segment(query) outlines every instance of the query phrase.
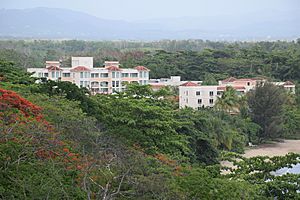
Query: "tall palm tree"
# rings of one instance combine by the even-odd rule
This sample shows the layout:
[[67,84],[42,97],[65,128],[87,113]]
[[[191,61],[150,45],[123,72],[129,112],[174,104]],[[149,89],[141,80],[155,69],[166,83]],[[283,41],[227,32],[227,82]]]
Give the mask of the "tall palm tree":
[[217,110],[221,110],[230,113],[235,112],[239,109],[240,101],[239,103],[240,98],[237,94],[235,89],[233,87],[229,86],[227,86],[225,91],[224,92],[221,97],[218,97],[217,101],[215,106]]

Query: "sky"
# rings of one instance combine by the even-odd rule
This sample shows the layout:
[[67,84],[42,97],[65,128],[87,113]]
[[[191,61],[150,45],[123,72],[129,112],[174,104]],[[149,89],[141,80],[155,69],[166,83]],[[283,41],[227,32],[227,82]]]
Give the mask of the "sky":
[[40,7],[63,8],[84,12],[101,18],[109,19],[133,21],[162,18],[189,17],[213,16],[232,15],[238,17],[246,13],[249,14],[263,11],[264,10],[270,10],[276,12],[281,11],[288,12],[292,15],[296,12],[300,10],[300,0],[0,0],[0,8],[11,9],[19,9]]

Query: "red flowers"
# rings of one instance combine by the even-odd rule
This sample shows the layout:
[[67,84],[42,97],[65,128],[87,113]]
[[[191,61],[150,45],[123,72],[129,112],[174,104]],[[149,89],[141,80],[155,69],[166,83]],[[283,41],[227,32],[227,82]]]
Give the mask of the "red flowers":
[[23,98],[16,93],[12,91],[6,90],[0,88],[0,111],[4,111],[10,108],[15,108],[21,112],[24,116],[24,117],[28,117],[32,116],[33,117],[38,121],[40,121],[43,117],[41,113],[41,111],[42,109],[38,106],[35,105],[29,101]]
[[38,106],[23,98],[15,92],[9,90],[5,90],[0,88],[0,119],[5,119],[8,124],[12,123],[19,122],[22,124],[25,124],[30,121],[34,120],[38,122],[41,122],[49,131],[52,128],[46,120],[44,120],[44,117],[41,112],[42,108]]

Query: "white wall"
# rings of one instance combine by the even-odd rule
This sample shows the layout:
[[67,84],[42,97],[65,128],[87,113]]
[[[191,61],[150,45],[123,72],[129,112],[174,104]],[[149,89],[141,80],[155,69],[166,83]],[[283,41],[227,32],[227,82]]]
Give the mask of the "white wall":
[[[179,89],[179,104],[180,108],[189,107],[191,107],[195,109],[199,109],[197,108],[202,106],[207,107],[211,107],[215,105],[217,98],[217,87],[219,86],[180,86]],[[214,103],[210,103],[210,99],[212,99]],[[211,97],[210,92],[214,92],[212,96]],[[197,95],[197,92],[200,92],[200,95]],[[201,99],[201,103],[198,102],[199,99]]]
[[72,68],[74,68],[78,66],[84,66],[89,68],[93,68],[93,57],[72,57]]

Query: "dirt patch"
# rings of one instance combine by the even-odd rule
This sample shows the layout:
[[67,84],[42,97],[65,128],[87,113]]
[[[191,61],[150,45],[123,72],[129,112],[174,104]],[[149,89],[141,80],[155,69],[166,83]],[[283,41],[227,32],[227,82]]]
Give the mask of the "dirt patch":
[[244,156],[248,158],[250,157],[261,156],[271,156],[269,157],[276,156],[283,156],[289,153],[290,152],[296,153],[300,153],[300,140],[285,140],[282,142],[275,143],[269,144],[265,144],[259,145],[255,147],[252,147],[246,150]]

